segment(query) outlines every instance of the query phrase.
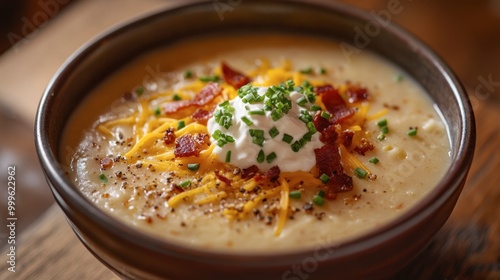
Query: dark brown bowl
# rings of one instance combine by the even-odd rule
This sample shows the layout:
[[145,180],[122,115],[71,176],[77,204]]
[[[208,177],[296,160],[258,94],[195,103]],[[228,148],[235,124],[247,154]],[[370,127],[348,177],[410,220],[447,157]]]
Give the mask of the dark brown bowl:
[[[465,91],[449,68],[428,48],[412,36],[386,20],[328,0],[301,1],[297,0],[239,1],[221,1],[233,5],[232,9],[222,10],[213,4],[220,1],[195,1],[185,1],[181,6],[162,11],[131,22],[104,34],[83,47],[65,63],[50,83],[43,96],[37,115],[35,131],[36,148],[52,192],[76,234],[92,254],[120,276],[132,279],[339,279],[384,278],[394,274],[415,257],[447,220],[459,196],[472,160],[475,142],[475,130],[473,113]],[[305,251],[275,254],[229,254],[209,252],[182,247],[144,234],[117,221],[91,203],[74,187],[62,170],[65,160],[60,153],[61,136],[68,118],[88,92],[111,72],[123,65],[132,57],[159,46],[166,45],[179,39],[216,32],[265,32],[269,30],[310,34],[335,39],[357,48],[370,50],[399,66],[421,84],[442,112],[450,135],[452,164],[438,184],[422,201],[396,220],[356,239],[334,246],[321,246]],[[359,30],[365,30],[366,40],[361,40]],[[397,11],[388,6],[386,11],[391,15]]]

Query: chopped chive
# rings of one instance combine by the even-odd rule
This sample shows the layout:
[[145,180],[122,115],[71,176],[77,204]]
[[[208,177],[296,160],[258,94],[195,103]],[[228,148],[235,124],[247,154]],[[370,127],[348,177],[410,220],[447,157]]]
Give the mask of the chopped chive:
[[176,101],[178,101],[182,99],[178,94],[174,94],[173,96],[173,100]]
[[265,154],[263,150],[260,150],[257,157],[257,162],[259,163],[263,163],[265,159]]
[[367,176],[368,172],[363,169],[359,167],[357,167],[354,171],[355,174],[358,178],[363,179]]
[[289,194],[289,196],[290,198],[299,199],[301,198],[301,191],[297,190],[293,191],[292,190]]
[[301,149],[303,145],[298,141],[296,141],[291,145],[292,151],[297,152]]
[[145,88],[141,86],[140,86],[136,88],[135,91],[136,96],[140,97],[145,91]]
[[318,111],[322,109],[319,105],[314,104],[310,106],[310,110],[313,111]]
[[279,120],[284,114],[282,110],[278,109],[277,109],[273,111],[272,110],[271,117],[273,121],[275,121]]
[[283,136],[282,141],[283,141],[289,144],[293,141],[293,136],[290,135],[285,133]]
[[179,186],[182,188],[185,188],[191,185],[191,181],[190,180],[186,180],[182,182],[182,184],[181,182]]
[[299,100],[298,98],[296,102],[298,105],[304,107],[302,106],[306,105],[307,101],[307,98],[304,96],[300,97]]
[[178,121],[177,131],[178,130],[180,130],[186,126],[185,121],[183,120],[182,120]]
[[101,181],[101,182],[105,184],[108,183],[108,179],[105,174],[101,173],[99,176],[99,178]]
[[327,73],[326,69],[322,67],[320,69],[320,74],[324,75],[325,74]]
[[201,164],[194,163],[193,164],[189,164],[188,163],[187,168],[192,171],[197,171],[199,169],[200,165]]
[[312,67],[310,67],[300,70],[300,73],[305,74],[311,74],[312,72]]
[[377,123],[377,125],[381,128],[387,126],[387,119],[381,119],[383,120],[379,120]]
[[324,198],[318,195],[315,195],[313,198],[312,202],[316,205],[320,206],[324,204],[325,200],[324,202]]
[[215,75],[211,76],[203,76],[199,78],[200,81],[205,82],[218,82],[222,79],[219,76]]
[[248,112],[250,115],[265,115],[265,111],[263,110],[252,110]]
[[404,78],[402,74],[398,74],[394,76],[394,81],[397,82],[401,82],[403,79]]
[[384,134],[388,134],[389,132],[389,128],[387,126],[383,126],[382,128],[381,126],[381,132]]
[[324,198],[326,194],[324,190],[319,190],[317,194],[319,196],[323,198]]
[[277,137],[275,136],[279,135],[279,132],[277,128],[275,127],[274,127],[270,129],[269,132],[269,133],[271,137],[272,138]]
[[213,134],[212,136],[215,140],[219,140],[220,136],[221,136],[221,132],[220,130],[216,130]]
[[321,112],[321,117],[322,117],[327,120],[330,120],[331,116],[328,112],[324,111]]
[[313,134],[317,132],[316,128],[313,122],[308,122],[306,125],[309,131],[309,132]]
[[407,133],[407,135],[412,136],[416,136],[417,134],[417,128],[415,127],[416,128],[411,128]]
[[231,162],[231,150],[228,150],[226,154],[225,161],[227,163]]
[[270,153],[268,156],[267,154],[266,160],[268,163],[272,163],[277,157],[276,153],[274,152]]
[[189,79],[190,78],[194,75],[193,74],[191,70],[186,70],[184,73],[184,77]]
[[377,137],[378,140],[384,140],[385,139],[385,135],[382,133],[380,133]]
[[311,132],[309,132],[303,135],[303,139],[307,141],[308,142],[312,140],[313,133]]
[[325,184],[330,180],[330,177],[326,174],[322,174],[319,179]]
[[248,126],[254,125],[253,124],[253,122],[246,116],[244,116],[240,119]]
[[370,163],[376,164],[380,161],[379,160],[377,157],[373,157],[370,159],[369,160]]
[[157,117],[160,116],[161,112],[161,110],[158,106],[154,111],[154,115]]

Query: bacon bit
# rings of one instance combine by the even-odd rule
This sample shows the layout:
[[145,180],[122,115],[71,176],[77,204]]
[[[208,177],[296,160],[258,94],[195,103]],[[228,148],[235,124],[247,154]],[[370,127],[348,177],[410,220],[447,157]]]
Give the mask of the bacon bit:
[[337,140],[338,136],[335,125],[331,125],[329,126],[321,132],[320,138],[320,142],[321,141],[326,144],[335,144]]
[[199,108],[192,114],[192,118],[197,122],[201,124],[206,125],[209,119],[212,117],[213,111],[214,110],[210,111],[200,108]]
[[200,107],[205,105],[212,100],[222,92],[222,88],[216,83],[210,82],[191,100],[184,100],[169,102],[164,105],[163,109],[164,113],[168,114],[169,113],[173,113],[185,108],[192,106],[196,106]]
[[232,181],[230,179],[219,173],[219,171],[216,171],[214,172],[216,177],[217,177],[217,179],[224,183],[228,186],[231,186]]
[[106,170],[112,167],[114,162],[113,163],[113,159],[109,157],[105,157],[103,158],[102,158],[100,162],[101,168],[102,170]]
[[177,194],[184,192],[184,189],[176,184],[172,184],[171,191],[172,193],[176,195]]
[[348,98],[349,103],[354,103],[365,100],[368,100],[370,96],[369,95],[367,89],[356,85],[350,85],[347,89],[346,94]]
[[328,127],[330,126],[330,124],[329,120],[326,119],[321,116],[321,111],[318,111],[315,115],[313,121],[314,124],[317,131],[322,132]]
[[364,138],[362,138],[359,145],[354,148],[355,151],[359,154],[364,156],[366,152],[373,150],[375,147],[370,141]]
[[354,132],[350,130],[347,129],[341,132],[341,137],[342,143],[345,147],[349,147],[351,146],[354,135]]
[[322,95],[322,99],[323,103],[327,109],[332,115],[332,118],[330,119],[330,123],[338,123],[351,116],[355,113],[354,109],[348,107],[344,100],[340,95],[337,89],[330,85],[326,85],[324,86],[316,87],[315,90],[316,93]]
[[344,173],[340,173],[342,174],[340,175],[337,174],[331,177],[327,184],[327,186],[331,188],[335,193],[346,192],[351,191],[353,188],[353,182],[352,177],[349,176]]
[[319,169],[320,174],[325,174],[329,176],[333,174],[343,174],[343,169],[341,163],[341,158],[339,149],[336,144],[326,144],[320,148],[314,150],[315,155],[316,159],[316,164]]
[[[327,184],[328,189],[327,194],[331,192],[335,193],[344,192],[352,190],[353,186],[353,182],[351,177],[345,174],[341,162],[341,158],[339,148],[334,144],[327,144],[322,147],[314,150],[316,159],[316,163],[319,170],[320,174],[326,174],[331,177]],[[331,198],[335,198],[334,194],[329,194],[328,197]]]
[[272,182],[276,182],[280,175],[280,168],[277,166],[272,166],[266,173],[266,177]]
[[122,97],[125,101],[129,101],[133,99],[134,97],[131,92],[125,92]]
[[176,137],[173,128],[168,128],[165,132],[164,139],[164,143],[167,145],[173,144],[175,141]]
[[175,144],[174,155],[177,157],[181,157],[198,156],[201,150],[205,149],[209,144],[209,138],[207,134],[198,134],[194,136],[190,134],[187,134],[180,137],[175,140]]
[[236,89],[238,89],[247,84],[251,82],[250,78],[239,72],[234,70],[227,65],[227,64],[223,62],[222,65],[222,70],[223,76],[225,81]]
[[242,179],[252,178],[253,177],[258,173],[259,173],[259,168],[255,165],[253,165],[247,168],[243,169],[241,175]]

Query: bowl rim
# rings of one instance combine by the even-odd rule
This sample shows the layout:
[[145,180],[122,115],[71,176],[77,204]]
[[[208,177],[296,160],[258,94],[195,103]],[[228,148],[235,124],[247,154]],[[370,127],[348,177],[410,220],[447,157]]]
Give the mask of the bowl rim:
[[[66,60],[53,77],[44,92],[37,111],[35,123],[35,144],[38,156],[48,181],[53,182],[51,189],[61,209],[68,200],[80,213],[84,213],[100,226],[104,226],[115,235],[127,232],[122,238],[138,246],[163,255],[174,255],[178,258],[203,257],[203,263],[218,263],[222,260],[238,261],[250,267],[261,267],[274,266],[278,263],[289,265],[289,259],[302,259],[310,255],[315,248],[274,253],[234,252],[210,251],[175,244],[171,241],[150,235],[125,224],[114,218],[91,202],[69,181],[60,165],[60,160],[55,156],[56,152],[52,151],[48,139],[52,137],[48,130],[50,121],[48,117],[55,97],[65,80],[101,43],[125,32],[130,28],[143,25],[155,19],[190,8],[207,5],[213,2],[208,0],[188,0],[180,4],[160,9],[126,21],[108,29],[82,46]],[[454,73],[439,56],[420,40],[391,21],[384,29],[390,35],[406,42],[426,57],[448,82],[448,86],[454,92],[453,98],[459,105],[460,110],[459,115],[462,126],[456,159],[447,170],[445,175],[429,193],[409,210],[379,228],[337,244],[330,244],[329,248],[335,249],[335,254],[328,258],[340,258],[358,253],[395,237],[418,223],[439,207],[460,187],[459,183],[466,175],[471,164],[475,143],[475,130],[474,117],[471,105],[464,88]],[[257,3],[285,3],[289,5],[299,5],[314,6],[369,22],[368,13],[348,5],[326,0],[273,0],[271,1],[250,1]],[[274,262],[268,262],[272,258]]]

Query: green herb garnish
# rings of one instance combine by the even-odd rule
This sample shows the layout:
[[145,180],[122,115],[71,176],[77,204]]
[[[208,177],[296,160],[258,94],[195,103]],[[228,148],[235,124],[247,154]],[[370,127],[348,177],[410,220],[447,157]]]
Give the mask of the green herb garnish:
[[106,184],[108,183],[108,179],[106,175],[102,173],[99,175],[99,179],[100,179],[102,183]]
[[200,165],[201,164],[195,163],[191,163],[193,164],[189,164],[188,163],[187,168],[192,171],[197,171],[199,169]]
[[370,163],[376,164],[380,161],[379,160],[377,157],[373,157],[370,159],[369,160]]
[[199,80],[206,83],[209,82],[220,82],[221,80],[220,76],[216,75],[212,75],[214,76],[203,76],[199,78]]
[[290,198],[299,199],[301,198],[301,191],[297,190],[293,191],[292,190],[289,194],[289,196]]
[[363,169],[359,167],[358,167],[354,170],[354,174],[359,178],[362,179],[366,178],[367,174],[369,173]]

